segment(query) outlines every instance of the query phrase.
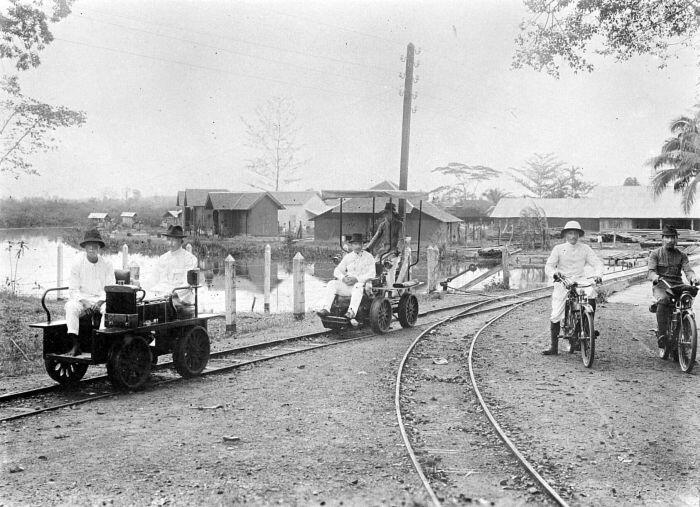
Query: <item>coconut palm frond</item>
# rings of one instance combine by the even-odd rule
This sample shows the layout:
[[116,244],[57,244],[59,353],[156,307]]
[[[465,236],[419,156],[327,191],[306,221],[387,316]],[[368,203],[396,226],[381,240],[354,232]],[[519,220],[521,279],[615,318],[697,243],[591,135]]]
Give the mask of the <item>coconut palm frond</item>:
[[689,214],[693,205],[695,201],[697,185],[700,183],[700,177],[696,176],[686,185],[683,191],[682,196],[682,202],[683,210],[685,214]]

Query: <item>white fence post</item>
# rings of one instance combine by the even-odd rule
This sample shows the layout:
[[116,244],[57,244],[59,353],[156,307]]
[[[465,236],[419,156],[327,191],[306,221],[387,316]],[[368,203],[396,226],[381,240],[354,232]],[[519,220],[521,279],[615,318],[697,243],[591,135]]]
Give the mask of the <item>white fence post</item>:
[[427,289],[428,293],[432,292],[436,290],[437,284],[437,279],[439,256],[439,250],[435,245],[430,245],[427,249]]
[[[61,287],[63,284],[63,238],[58,236],[57,241],[57,287]],[[61,291],[56,291],[56,299],[59,301],[62,297]]]
[[236,328],[235,316],[236,314],[236,282],[235,277],[236,271],[234,258],[229,254],[225,260],[225,308],[226,330],[227,333],[236,333]]
[[304,258],[300,252],[297,252],[293,259],[293,307],[294,317],[298,320],[303,320],[305,313],[305,301],[304,278]]
[[271,273],[271,246],[267,244],[264,251],[264,313],[270,313],[270,295]]
[[126,270],[128,269],[129,249],[128,245],[124,244],[122,247],[122,269]]
[[503,247],[502,252],[502,262],[503,284],[503,288],[510,289],[509,280],[509,275],[510,275],[508,266],[509,262],[509,253],[507,247]]

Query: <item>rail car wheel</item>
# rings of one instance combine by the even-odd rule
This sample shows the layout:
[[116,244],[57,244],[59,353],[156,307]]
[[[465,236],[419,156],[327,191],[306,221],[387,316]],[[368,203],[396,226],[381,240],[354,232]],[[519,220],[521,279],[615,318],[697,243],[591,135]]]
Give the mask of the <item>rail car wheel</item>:
[[697,350],[697,329],[695,320],[691,314],[684,314],[682,320],[682,328],[678,338],[678,359],[682,371],[686,373],[690,373],[694,367]]
[[593,366],[595,351],[595,335],[593,314],[583,311],[581,313],[581,319],[579,337],[581,348],[582,361],[585,366],[589,368]]
[[173,351],[173,362],[176,370],[182,377],[189,378],[199,375],[207,365],[210,353],[210,340],[206,329],[200,326],[196,326],[191,329],[176,341]]
[[46,371],[50,378],[62,385],[70,385],[79,382],[85,374],[88,368],[88,365],[83,363],[70,363],[58,361],[54,358],[45,358],[44,361]]
[[383,334],[389,329],[392,317],[392,310],[390,301],[384,297],[377,297],[371,302],[369,318],[372,330],[376,333]]
[[115,344],[111,349],[107,363],[107,373],[111,382],[116,388],[124,390],[136,390],[140,388],[145,384],[149,377],[151,369],[151,351],[146,341],[142,337],[131,335],[127,335],[122,342]]
[[405,328],[413,327],[415,325],[418,315],[418,301],[414,294],[404,293],[399,300],[397,315],[401,326]]

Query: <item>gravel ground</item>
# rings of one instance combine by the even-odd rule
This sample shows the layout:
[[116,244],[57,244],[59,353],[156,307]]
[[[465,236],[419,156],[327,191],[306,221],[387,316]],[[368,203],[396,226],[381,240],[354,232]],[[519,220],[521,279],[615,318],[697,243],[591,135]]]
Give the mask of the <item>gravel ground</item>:
[[[283,358],[230,373],[109,399],[0,426],[0,505],[228,505],[238,503],[261,505],[428,505],[428,498],[410,464],[397,427],[394,407],[395,369],[418,328]],[[657,359],[649,329],[655,321],[645,308],[619,302],[601,305],[597,321],[602,334],[593,370],[584,368],[578,355],[540,356],[547,343],[546,301],[512,313],[479,339],[476,364],[483,391],[505,428],[554,485],[566,492],[573,505],[699,505],[700,418],[696,412],[700,391],[695,374],[683,375],[677,365]],[[500,505],[546,502],[542,494],[531,491],[523,472],[512,472],[512,460],[501,448],[476,406],[467,401],[465,359],[459,351],[475,324],[464,320],[444,335],[440,349],[418,351],[429,364],[422,374],[441,390],[412,385],[404,400],[410,401],[409,434],[423,447],[466,450],[429,462],[432,477],[438,481],[438,492],[449,505],[496,501]],[[499,467],[490,476],[462,457],[480,456],[486,466],[494,458]],[[441,370],[431,359],[445,356],[451,370]],[[481,430],[472,437],[456,428],[460,424]],[[420,420],[414,406],[426,411]]]

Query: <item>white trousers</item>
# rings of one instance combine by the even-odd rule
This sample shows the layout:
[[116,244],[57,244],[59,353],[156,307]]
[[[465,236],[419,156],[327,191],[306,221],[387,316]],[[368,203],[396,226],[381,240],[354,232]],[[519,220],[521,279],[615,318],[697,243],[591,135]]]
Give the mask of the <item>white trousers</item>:
[[330,310],[332,304],[336,294],[342,296],[351,296],[350,305],[349,307],[356,315],[362,298],[364,287],[364,283],[360,282],[355,283],[352,287],[339,280],[335,279],[328,282],[326,288],[322,306],[322,309]]
[[[84,302],[70,299],[65,305],[65,311],[67,327],[67,333],[78,334],[79,330],[79,318],[86,313],[91,308],[92,304],[86,301]],[[104,329],[104,323],[106,307],[106,303],[103,303],[100,308],[100,311],[102,315],[100,323],[100,329]]]
[[[554,288],[551,300],[552,309],[550,319],[553,324],[563,320],[565,313],[565,306],[567,294],[567,291],[562,283],[554,283]],[[591,299],[597,297],[597,292],[595,286],[592,286],[583,288],[588,298]]]

